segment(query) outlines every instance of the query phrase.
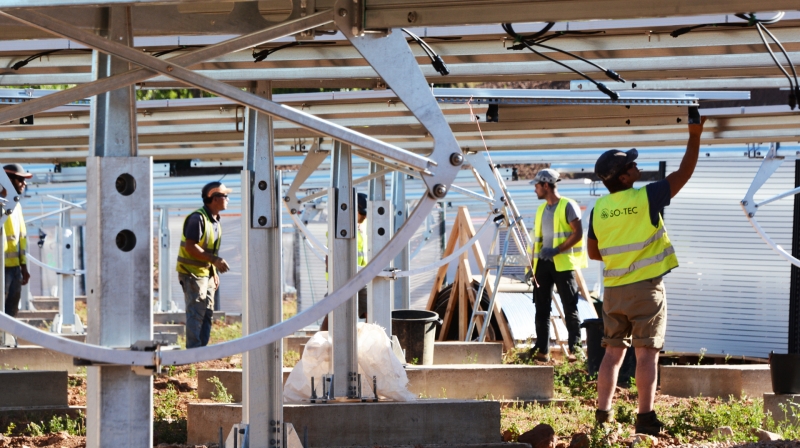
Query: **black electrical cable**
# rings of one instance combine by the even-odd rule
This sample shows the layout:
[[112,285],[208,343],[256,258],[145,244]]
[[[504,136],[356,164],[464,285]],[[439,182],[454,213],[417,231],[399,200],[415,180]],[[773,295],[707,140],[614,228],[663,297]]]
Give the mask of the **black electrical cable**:
[[[299,41],[297,41],[272,48],[268,48],[257,52],[254,47],[252,55],[254,59],[254,62],[259,62],[264,60],[270,55],[280,50],[287,48],[304,45],[309,45],[303,43]],[[323,45],[336,44],[332,41],[321,41],[319,42],[314,42],[315,45]]]
[[[563,53],[588,63],[593,66],[601,70],[609,77],[620,82],[625,80],[612,70],[604,68],[583,58],[566,51],[537,43],[535,39],[540,38],[545,32],[551,28],[555,24],[551,22],[536,33],[527,37],[521,36],[514,31],[512,24],[508,23],[501,24],[504,30],[519,43],[509,48],[509,50],[519,50],[525,47],[539,56],[557,64],[577,74],[595,85],[599,90],[607,95],[613,100],[619,100],[619,95],[610,89],[604,84],[595,80],[581,71],[574,68],[548,56],[534,49],[532,45],[536,45]],[[539,42],[550,40],[546,38]]]
[[181,46],[174,48],[157,52],[152,54],[152,56],[157,57],[158,57],[178,51],[183,50],[189,48],[200,48],[203,46],[194,45],[191,45],[187,46]]
[[441,57],[423,40],[415,34],[404,28],[400,29],[413,39],[423,50],[430,59],[433,67],[440,75],[445,76],[450,74],[449,69]]
[[10,67],[14,70],[18,70],[23,67],[27,65],[27,64],[35,59],[52,54],[63,50],[61,48],[56,50],[52,50],[35,54],[31,56],[24,60],[17,62]]
[[782,19],[785,14],[784,12],[779,12],[774,17],[767,19],[757,19],[754,14],[734,14],[737,17],[748,22],[746,23],[715,23],[703,24],[687,27],[680,28],[671,32],[670,35],[674,38],[700,28],[707,27],[741,27],[741,28],[753,26],[757,23],[768,24],[776,23]]
[[[794,110],[798,103],[798,87],[797,74],[791,60],[782,45],[764,26],[757,22],[756,27],[760,37],[772,59],[781,71],[786,77],[790,85],[790,89],[789,104],[791,109]],[[790,67],[794,75],[794,84],[792,78],[784,68],[775,55],[765,37],[762,31],[766,31],[779,47],[786,58]]]

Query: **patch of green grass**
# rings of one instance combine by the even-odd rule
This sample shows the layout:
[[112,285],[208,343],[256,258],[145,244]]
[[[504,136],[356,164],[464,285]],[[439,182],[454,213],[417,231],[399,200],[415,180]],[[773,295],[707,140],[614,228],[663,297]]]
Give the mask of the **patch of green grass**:
[[178,392],[171,383],[167,383],[166,389],[155,394],[154,395],[154,417],[156,421],[162,420],[169,421],[173,421],[181,418],[182,414],[179,407],[180,397]]
[[228,341],[240,338],[242,335],[242,326],[240,322],[229,325],[225,324],[224,320],[219,319],[214,321],[211,330],[210,335],[209,344],[214,344]]
[[214,376],[206,380],[210,383],[215,386],[215,390],[211,392],[211,399],[219,403],[233,403],[233,398],[232,394],[229,394],[226,387],[224,386],[219,378]]
[[[73,419],[67,415],[61,416],[54,416],[47,422],[30,422],[23,431],[24,434],[32,436],[41,436],[47,434],[65,432],[70,435],[85,436],[86,432],[85,421],[85,416],[80,412],[78,418]],[[15,426],[12,422],[9,426],[7,433],[10,434],[13,430]]]
[[283,355],[283,367],[295,367],[298,362],[300,361],[301,357],[299,353],[293,350],[286,350]]

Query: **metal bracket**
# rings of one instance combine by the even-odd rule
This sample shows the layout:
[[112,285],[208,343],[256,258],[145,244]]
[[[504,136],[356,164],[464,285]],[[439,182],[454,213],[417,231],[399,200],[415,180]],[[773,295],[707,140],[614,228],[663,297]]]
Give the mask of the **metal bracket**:
[[[313,14],[316,10],[316,0],[302,0],[298,1],[293,1],[293,11],[292,15],[295,17],[305,17],[310,14]],[[295,40],[300,41],[311,41],[315,39],[315,33],[314,29],[307,29],[295,35]]]
[[347,30],[354,36],[363,36],[365,32],[364,24],[365,20],[365,0],[340,0],[335,3],[334,9],[336,17],[335,21],[340,30]]

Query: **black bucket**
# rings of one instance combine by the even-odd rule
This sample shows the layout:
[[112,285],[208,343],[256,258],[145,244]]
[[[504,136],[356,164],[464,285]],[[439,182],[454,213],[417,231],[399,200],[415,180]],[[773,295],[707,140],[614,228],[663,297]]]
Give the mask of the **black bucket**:
[[422,310],[393,310],[392,315],[392,335],[397,336],[400,346],[404,349],[407,362],[425,365],[432,365],[433,361],[436,326],[440,322],[437,312]]
[[[604,332],[604,326],[602,318],[584,320],[580,326],[586,329],[587,361],[587,369],[590,374],[595,374],[599,371],[600,365],[605,354],[605,349],[601,345]],[[626,354],[620,369],[617,384],[626,386],[630,384],[630,378],[635,377],[636,363],[635,351],[631,348],[626,351]]]
[[769,358],[773,392],[776,394],[800,394],[800,354],[783,354],[771,353]]

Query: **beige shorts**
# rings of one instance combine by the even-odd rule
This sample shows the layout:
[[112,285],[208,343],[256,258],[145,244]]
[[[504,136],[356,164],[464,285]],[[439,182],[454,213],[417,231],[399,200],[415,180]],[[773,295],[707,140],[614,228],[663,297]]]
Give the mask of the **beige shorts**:
[[625,347],[649,347],[659,349],[663,349],[666,326],[667,311],[665,290],[661,276],[627,285],[606,288],[604,293],[603,308],[604,334],[602,346]]

